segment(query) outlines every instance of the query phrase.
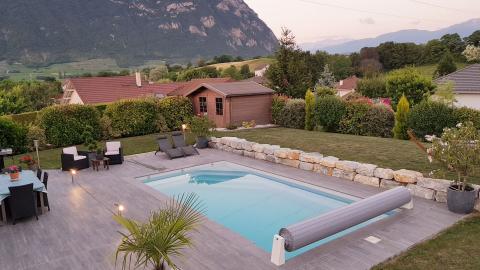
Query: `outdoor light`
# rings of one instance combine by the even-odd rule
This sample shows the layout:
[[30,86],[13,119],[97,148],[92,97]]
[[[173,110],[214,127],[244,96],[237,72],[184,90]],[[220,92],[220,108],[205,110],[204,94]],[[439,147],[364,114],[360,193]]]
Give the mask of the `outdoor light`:
[[122,212],[126,209],[125,208],[122,204],[117,203],[113,204],[117,207],[117,212],[118,216],[122,216]]
[[74,183],[74,175],[78,174],[76,173],[78,172],[74,169],[72,169],[70,170],[72,183]]
[[186,124],[182,124],[182,131],[185,131],[187,129],[187,125]]
[[37,162],[38,168],[40,169],[39,151],[39,140],[34,140],[33,143],[34,141],[34,146],[36,150]]

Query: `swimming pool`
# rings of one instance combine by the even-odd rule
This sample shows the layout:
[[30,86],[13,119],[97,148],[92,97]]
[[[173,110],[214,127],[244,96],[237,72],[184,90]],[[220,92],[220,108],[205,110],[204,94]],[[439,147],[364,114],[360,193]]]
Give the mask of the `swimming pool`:
[[[169,196],[193,192],[197,194],[206,207],[206,217],[242,235],[267,252],[271,252],[272,242],[273,237],[281,228],[319,215],[354,202],[356,198],[347,195],[305,184],[258,170],[227,162],[217,162],[211,164],[193,167],[186,169],[146,177],[142,179],[145,184]],[[388,216],[388,214],[376,218],[293,252],[287,252],[286,259],[291,258],[310,249],[340,237],[370,223]]]

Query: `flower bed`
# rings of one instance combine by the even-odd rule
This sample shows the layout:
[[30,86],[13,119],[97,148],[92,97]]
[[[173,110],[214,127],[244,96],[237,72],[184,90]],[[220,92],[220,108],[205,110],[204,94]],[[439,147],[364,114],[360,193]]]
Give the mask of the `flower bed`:
[[[394,170],[387,168],[381,168],[376,165],[344,160],[331,156],[325,156],[319,153],[309,153],[294,149],[284,148],[278,145],[261,144],[234,137],[226,137],[218,138],[212,137],[209,143],[210,147],[248,157],[280,164],[325,175],[332,176],[380,188],[388,189],[399,186],[406,186],[414,196],[443,203],[446,203],[446,193],[451,181],[440,179],[433,179],[424,177],[422,173],[404,169],[398,170]],[[477,199],[476,209],[480,211],[480,200]],[[480,186],[476,185],[475,187],[478,192]]]

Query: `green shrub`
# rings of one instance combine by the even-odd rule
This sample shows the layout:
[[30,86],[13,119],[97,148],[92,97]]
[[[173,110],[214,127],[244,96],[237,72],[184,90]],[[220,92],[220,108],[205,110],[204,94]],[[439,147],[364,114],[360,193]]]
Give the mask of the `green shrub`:
[[190,121],[189,125],[190,127],[190,131],[197,137],[207,137],[211,135],[212,131],[212,129],[215,125],[208,117],[202,116],[194,116]]
[[284,127],[291,128],[304,129],[305,125],[305,101],[302,99],[289,99],[286,103],[284,108],[280,111],[279,124]]
[[480,110],[477,110],[465,107],[460,107],[462,108],[455,108],[454,111],[454,118],[456,119],[457,123],[465,123],[469,121],[473,123],[476,129],[480,129]]
[[284,108],[289,98],[287,96],[281,95],[274,95],[272,103],[272,122],[277,125],[281,125],[281,121],[280,120],[282,111]]
[[399,139],[405,140],[408,139],[407,128],[408,114],[409,116],[410,107],[409,103],[404,94],[397,105],[397,110],[395,114],[395,125],[393,129],[394,137],[394,138]]
[[305,129],[308,130],[313,130],[315,126],[314,123],[314,117],[315,101],[315,97],[314,93],[310,90],[309,89],[306,93],[305,98]]
[[338,130],[340,122],[346,112],[346,105],[344,101],[339,98],[335,96],[326,96],[318,99],[315,107],[315,122],[317,126],[322,126],[325,131],[334,132]]
[[193,115],[193,106],[189,98],[183,97],[167,97],[158,101],[158,106],[161,114],[164,118],[169,129],[172,130],[179,130],[182,124],[189,122],[189,121]]
[[39,143],[39,149],[44,149],[47,143],[47,142],[44,129],[37,125],[32,124],[28,124],[30,125],[26,126],[27,130],[27,144],[28,150],[32,151],[35,150],[33,141],[38,139]]
[[454,114],[454,109],[443,103],[430,101],[424,101],[419,104],[413,107],[409,115],[408,120],[408,128],[413,130],[416,136],[423,139],[427,135],[433,135],[440,136],[442,133],[444,128],[449,127],[454,127],[457,123]]
[[18,114],[9,115],[7,116],[15,122],[26,126],[30,124],[34,124],[37,123],[39,112],[37,111],[32,111],[34,112],[29,112]]
[[367,103],[353,102],[348,102],[346,108],[346,112],[341,120],[339,124],[339,132],[344,134],[361,135],[365,135],[366,131],[364,125],[366,121],[366,116],[371,106]]
[[386,82],[386,89],[389,96],[392,100],[392,106],[396,107],[402,95],[405,95],[409,101],[411,105],[415,105],[419,103],[433,93],[435,86],[432,81],[432,79],[424,76],[419,73],[419,71],[413,68],[405,68],[399,70],[393,71],[387,75]]
[[15,154],[24,153],[27,149],[27,129],[21,125],[16,123],[10,119],[4,117],[0,117],[0,146],[3,148],[12,148]]
[[371,106],[365,116],[365,122],[363,123],[363,127],[365,132],[361,135],[389,138],[392,137],[392,130],[395,122],[395,118],[393,110],[390,107],[383,104],[376,104]]
[[42,110],[39,117],[40,127],[44,129],[47,142],[59,147],[63,146],[79,144],[83,142],[82,135],[86,126],[91,126],[94,131],[93,135],[95,139],[99,137],[101,133],[100,124],[100,114],[94,106],[84,105],[63,105],[61,106],[51,106]]
[[122,136],[135,136],[155,133],[157,130],[158,108],[156,101],[153,99],[132,99],[130,100],[124,100],[115,102],[108,105],[104,114],[110,119],[111,123],[112,133]]
[[315,92],[318,97],[333,96],[337,95],[337,91],[336,89],[324,86],[316,86],[315,88]]
[[364,96],[372,98],[384,98],[388,96],[386,90],[386,86],[385,77],[383,76],[373,76],[375,77],[361,79],[358,83],[357,86],[357,92]]
[[108,105],[109,104],[98,104],[94,105],[99,112],[101,114],[99,115],[103,115]]

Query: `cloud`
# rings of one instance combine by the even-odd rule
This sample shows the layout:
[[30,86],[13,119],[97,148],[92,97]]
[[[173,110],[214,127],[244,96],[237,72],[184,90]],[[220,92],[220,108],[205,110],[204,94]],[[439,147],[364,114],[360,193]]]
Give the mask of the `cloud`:
[[414,25],[418,25],[422,22],[419,20],[414,20],[416,21],[412,21],[411,24]]
[[365,18],[359,19],[360,23],[365,24],[369,24],[371,25],[376,23],[374,19],[370,17]]

